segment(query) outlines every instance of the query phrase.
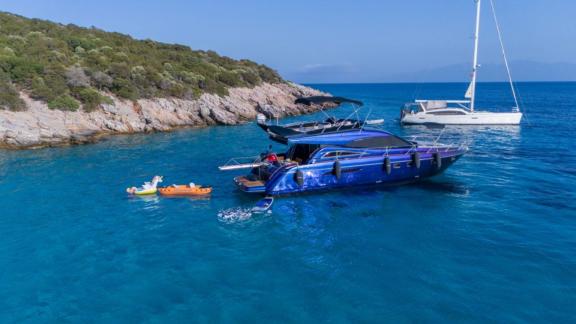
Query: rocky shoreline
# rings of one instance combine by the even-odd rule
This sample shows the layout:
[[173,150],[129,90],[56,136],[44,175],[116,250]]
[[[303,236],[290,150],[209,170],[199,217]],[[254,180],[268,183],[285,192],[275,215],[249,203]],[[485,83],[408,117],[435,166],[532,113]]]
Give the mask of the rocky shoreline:
[[27,107],[27,111],[17,112],[0,109],[0,147],[12,149],[25,149],[87,143],[96,141],[102,135],[168,131],[183,127],[202,127],[214,125],[235,125],[254,120],[258,113],[263,113],[269,116],[282,117],[310,113],[316,111],[320,108],[293,104],[296,97],[322,95],[320,91],[291,83],[273,84],[266,83],[253,88],[229,88],[229,96],[223,97],[205,93],[198,100],[187,100],[172,98],[142,99],[135,101],[123,100],[113,97],[114,104],[102,106],[95,111],[87,113],[82,111],[70,112],[49,109],[46,103],[33,100],[24,93],[20,94]]

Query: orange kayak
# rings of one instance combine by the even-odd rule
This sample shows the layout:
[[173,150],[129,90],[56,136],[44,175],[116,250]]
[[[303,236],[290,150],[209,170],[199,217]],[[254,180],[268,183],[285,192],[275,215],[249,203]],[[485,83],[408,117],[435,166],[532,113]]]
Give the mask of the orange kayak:
[[173,185],[168,187],[158,188],[159,193],[164,196],[192,196],[207,195],[212,192],[212,187],[207,187],[197,186],[191,187],[188,185]]

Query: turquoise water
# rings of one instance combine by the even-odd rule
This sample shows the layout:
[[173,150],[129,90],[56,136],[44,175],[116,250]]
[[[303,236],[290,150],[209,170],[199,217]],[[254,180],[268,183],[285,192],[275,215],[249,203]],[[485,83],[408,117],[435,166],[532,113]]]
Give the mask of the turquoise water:
[[[444,141],[466,141],[472,150],[442,175],[419,184],[393,188],[341,191],[276,199],[272,214],[252,215],[247,211],[258,199],[236,191],[231,180],[236,173],[221,173],[216,168],[231,157],[253,155],[265,149],[269,142],[254,124],[235,127],[218,127],[149,135],[115,136],[93,145],[26,151],[0,151],[0,322],[100,322],[331,322],[496,321],[503,322],[536,321],[561,322],[576,321],[576,156],[573,138],[576,115],[576,83],[523,83],[518,86],[527,117],[522,127],[493,127],[432,129],[399,127],[395,121],[403,101],[430,96],[461,98],[466,84],[427,84],[317,85],[319,89],[365,101],[372,118],[386,118],[386,128],[406,136],[436,137],[441,133]],[[194,182],[215,187],[211,199],[129,198],[123,193],[126,187],[140,184],[157,174],[165,176],[165,184]],[[479,106],[511,107],[506,84],[480,84]],[[350,107],[333,111],[340,116],[348,115]]]

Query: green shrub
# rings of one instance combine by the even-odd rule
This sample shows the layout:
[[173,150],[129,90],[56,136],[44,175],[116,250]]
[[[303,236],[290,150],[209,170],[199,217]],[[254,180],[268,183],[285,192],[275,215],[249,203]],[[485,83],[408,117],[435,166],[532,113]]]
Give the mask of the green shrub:
[[11,57],[15,56],[15,54],[14,50],[7,46],[0,48],[0,56],[7,57]]
[[116,78],[122,78],[126,79],[130,78],[130,76],[131,70],[127,63],[123,62],[116,62],[111,64],[109,70],[109,74]]
[[18,91],[14,87],[14,86],[7,81],[3,80],[0,80],[0,107],[8,109],[14,111],[22,111],[26,109],[26,106],[24,102],[20,97]]
[[186,88],[188,89],[184,89],[184,93],[182,97],[183,99],[190,100],[194,100],[200,98],[201,94],[202,96],[202,92],[200,89],[196,88]]
[[110,88],[113,84],[113,79],[107,74],[100,71],[95,71],[91,76],[92,82],[97,88],[101,89]]
[[259,76],[252,72],[249,72],[245,71],[240,74],[242,79],[246,83],[251,87],[255,86],[261,83],[261,80]]
[[80,107],[79,103],[75,99],[68,95],[63,95],[56,98],[49,102],[48,103],[48,107],[51,109],[57,109],[67,111],[76,111]]
[[52,69],[46,69],[43,78],[46,85],[50,90],[49,94],[45,100],[49,101],[59,96],[67,94],[69,92],[69,88],[66,82],[66,78],[65,78],[63,69],[56,68]]
[[112,88],[111,89],[113,93],[120,97],[125,99],[136,100],[140,97],[138,90],[129,80],[121,78],[116,78],[113,82]]
[[43,68],[42,64],[35,62],[30,59],[19,57],[4,57],[0,62],[0,66],[3,70],[9,74],[11,80],[15,82],[19,82],[26,83],[26,81],[31,81],[33,77],[43,72]]
[[238,74],[237,73],[225,71],[226,72],[221,72],[218,76],[218,81],[219,81],[224,84],[231,87],[239,87],[243,85],[242,80]]
[[111,104],[114,102],[110,98],[102,95],[97,91],[91,88],[83,88],[76,92],[75,97],[81,102],[83,106],[83,110],[89,112],[96,110],[100,104]]
[[282,82],[282,80],[280,76],[275,71],[263,66],[259,66],[258,70],[260,78],[265,82],[272,83],[278,83]]
[[228,95],[228,90],[221,84],[211,79],[207,79],[201,83],[204,87],[200,87],[207,92],[219,95],[220,96],[224,96]]
[[37,76],[32,80],[31,89],[31,97],[38,100],[49,101],[53,99],[54,99],[52,90],[47,86],[43,78],[39,76]]
[[127,35],[105,32],[95,28],[84,28],[69,24],[65,26],[37,19],[29,19],[0,11],[0,73],[4,73],[2,89],[8,89],[1,94],[3,98],[0,104],[17,109],[23,107],[18,95],[18,91],[26,90],[36,99],[48,102],[56,109],[77,109],[71,94],[83,103],[86,109],[93,109],[98,101],[93,89],[82,91],[85,87],[110,91],[120,97],[132,100],[141,98],[162,97],[197,98],[203,93],[212,93],[222,96],[227,95],[229,87],[252,87],[263,82],[283,82],[282,78],[272,69],[248,60],[236,60],[221,56],[213,51],[193,51],[188,46],[161,43],[149,40],[136,40]]

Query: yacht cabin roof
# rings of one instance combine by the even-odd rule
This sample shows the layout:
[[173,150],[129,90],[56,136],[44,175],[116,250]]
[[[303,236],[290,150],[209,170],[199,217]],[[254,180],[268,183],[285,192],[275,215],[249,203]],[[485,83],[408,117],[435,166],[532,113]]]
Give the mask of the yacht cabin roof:
[[397,147],[409,147],[413,145],[412,143],[385,131],[372,129],[356,129],[352,130],[334,133],[303,136],[292,137],[288,139],[288,144],[291,145],[297,144],[314,145],[324,145],[341,146],[351,148],[374,148]]

